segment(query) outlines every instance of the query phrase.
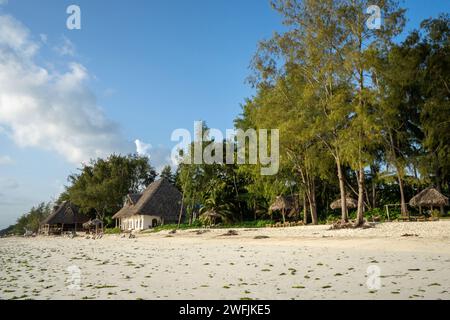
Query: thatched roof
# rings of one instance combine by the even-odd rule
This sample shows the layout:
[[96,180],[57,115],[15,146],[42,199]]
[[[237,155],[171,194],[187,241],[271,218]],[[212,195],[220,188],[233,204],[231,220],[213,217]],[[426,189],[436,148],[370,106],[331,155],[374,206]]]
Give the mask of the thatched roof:
[[41,224],[44,225],[70,224],[82,224],[90,220],[86,215],[79,212],[79,208],[67,201],[65,201],[59,206],[54,208],[52,214],[45,219]]
[[[352,209],[357,208],[358,204],[357,200],[356,200],[352,198],[348,197],[346,199],[346,205],[348,209]],[[330,206],[332,210],[339,209],[342,207],[341,204],[341,199],[337,199],[339,200],[334,201]]]
[[269,210],[270,212],[277,211],[281,211],[283,210],[288,211],[295,210],[299,208],[298,201],[298,195],[291,195],[287,196],[278,196],[275,201],[270,207]]
[[211,211],[208,211],[202,214],[201,216],[207,218],[222,218],[222,216],[218,213],[213,210],[209,210]]
[[142,195],[143,194],[139,194],[135,193],[136,194],[129,194],[127,197],[128,201],[132,204],[135,205],[140,199]]
[[448,206],[449,202],[449,199],[443,195],[438,191],[434,188],[429,188],[424,190],[410,200],[409,204],[412,206],[416,207],[421,206],[428,207],[437,206],[435,207],[442,206]]
[[147,188],[139,197],[135,195],[133,199],[138,201],[133,203],[131,194],[129,197],[130,201],[127,201],[123,208],[112,217],[115,219],[124,218],[136,215],[146,215],[162,217],[167,221],[176,221],[180,212],[182,196],[178,189],[166,180],[164,179],[160,179],[147,187]]
[[83,228],[87,229],[92,227],[101,226],[103,225],[103,221],[102,221],[99,219],[93,219],[95,220],[91,220],[83,224]]

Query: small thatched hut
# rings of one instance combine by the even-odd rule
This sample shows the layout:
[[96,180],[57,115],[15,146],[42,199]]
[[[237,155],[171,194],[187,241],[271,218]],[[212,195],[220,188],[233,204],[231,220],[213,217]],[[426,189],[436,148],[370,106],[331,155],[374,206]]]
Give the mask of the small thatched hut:
[[79,212],[79,208],[67,201],[65,201],[60,205],[54,207],[52,214],[45,219],[41,224],[40,228],[39,233],[47,235],[52,234],[60,234],[64,232],[75,232],[82,229],[83,224],[90,220],[86,215]]
[[449,199],[434,188],[431,187],[424,190],[410,200],[409,204],[414,207],[418,207],[421,215],[422,211],[422,207],[428,207],[432,210],[436,207],[440,207],[442,208],[449,205]]
[[132,194],[128,196],[122,209],[113,216],[113,219],[116,219],[116,225],[120,226],[121,230],[143,230],[169,223],[177,223],[181,208],[182,196],[178,189],[165,179],[161,179],[149,185],[145,191],[141,194]]
[[[358,204],[357,200],[353,199],[354,198],[347,197],[346,199],[346,203],[347,209],[352,209],[357,208]],[[337,199],[339,200],[334,201],[330,206],[332,210],[334,210],[342,208],[341,203],[341,199]]]
[[271,213],[277,211],[281,212],[283,218],[283,222],[285,222],[286,212],[290,218],[299,212],[299,206],[298,195],[289,195],[287,196],[279,196],[275,199],[274,203],[270,206],[269,211]]

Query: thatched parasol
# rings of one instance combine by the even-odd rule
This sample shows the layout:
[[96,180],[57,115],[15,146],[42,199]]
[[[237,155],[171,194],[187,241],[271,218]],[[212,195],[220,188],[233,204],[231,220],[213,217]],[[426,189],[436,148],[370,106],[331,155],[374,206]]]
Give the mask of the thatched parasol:
[[200,215],[200,219],[207,223],[207,224],[212,225],[216,223],[216,220],[224,218],[220,214],[213,210],[210,210]]
[[[357,208],[358,204],[357,200],[353,199],[354,198],[347,197],[346,199],[346,203],[347,209],[352,209]],[[330,206],[332,210],[340,209],[342,207],[341,204],[341,199],[337,199],[339,200],[334,201]]]
[[95,227],[99,227],[103,225],[103,224],[102,220],[98,219],[93,219],[95,220],[91,220],[86,223],[83,224],[83,228],[87,229]]
[[221,218],[222,216],[220,214],[213,210],[209,210],[211,211],[208,211],[202,214],[201,216],[205,218]]
[[285,218],[286,212],[288,213],[288,217],[294,217],[299,210],[298,195],[289,195],[287,196],[278,196],[272,205],[270,206],[269,211],[271,213],[275,211],[280,211],[282,215],[283,220],[283,224],[285,222]]
[[295,195],[291,195],[287,196],[278,196],[274,202],[270,207],[269,210],[270,212],[277,211],[289,211],[298,209],[298,205],[297,196]]
[[434,188],[427,188],[411,199],[409,203],[412,206],[421,208],[422,207],[429,207],[433,210],[433,207],[448,206],[449,204],[449,199],[443,195],[438,191]]

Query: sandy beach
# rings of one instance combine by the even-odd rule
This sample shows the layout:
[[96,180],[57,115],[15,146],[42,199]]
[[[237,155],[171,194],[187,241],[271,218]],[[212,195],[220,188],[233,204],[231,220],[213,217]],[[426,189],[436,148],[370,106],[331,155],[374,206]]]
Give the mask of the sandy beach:
[[450,221],[420,223],[392,223],[380,224],[371,229],[330,231],[328,226],[315,226],[275,229],[236,229],[238,236],[224,236],[228,229],[212,230],[202,233],[192,230],[181,231],[171,235],[167,232],[138,235],[135,239],[123,238],[117,235],[105,236],[99,240],[86,239],[83,235],[73,239],[58,237],[16,238],[0,238],[0,299],[251,299],[450,299]]

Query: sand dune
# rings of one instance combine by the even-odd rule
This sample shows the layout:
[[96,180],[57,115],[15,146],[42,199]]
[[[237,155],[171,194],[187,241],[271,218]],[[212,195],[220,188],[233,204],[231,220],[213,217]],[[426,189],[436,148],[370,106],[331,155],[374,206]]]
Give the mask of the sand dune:
[[9,299],[325,299],[450,299],[450,221],[423,223],[391,223],[381,224],[372,229],[329,231],[327,226],[286,228],[282,229],[239,229],[237,236],[224,236],[227,230],[210,230],[202,235],[190,230],[170,235],[166,232],[141,235],[134,239],[127,239],[116,236],[106,236],[99,240],[94,240],[78,237],[74,239],[51,237],[0,239],[0,299]]

